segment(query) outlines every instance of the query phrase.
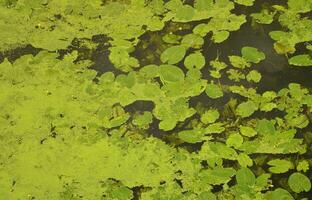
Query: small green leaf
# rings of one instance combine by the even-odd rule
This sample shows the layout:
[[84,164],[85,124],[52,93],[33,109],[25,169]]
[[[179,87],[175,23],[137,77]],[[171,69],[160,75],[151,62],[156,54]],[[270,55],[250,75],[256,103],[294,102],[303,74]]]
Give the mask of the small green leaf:
[[300,171],[307,172],[305,171],[309,170],[309,162],[305,160],[303,160],[299,162],[296,169],[298,170],[296,171]]
[[213,98],[211,99],[216,99],[221,97],[223,96],[223,92],[221,88],[216,84],[212,83],[209,84],[208,83],[205,91],[208,97]]
[[271,24],[273,22],[273,18],[275,13],[270,13],[267,9],[263,9],[260,13],[254,13],[250,15],[257,23],[264,24]]
[[202,123],[203,122],[205,124],[213,123],[218,119],[220,115],[218,111],[219,110],[212,109],[210,110],[209,110],[202,114],[200,119]]
[[227,146],[236,148],[236,149],[240,147],[241,146],[243,142],[243,138],[240,134],[236,133],[231,133],[233,134],[230,134],[226,141]]
[[291,175],[290,176],[288,180],[288,185],[290,186],[291,190],[297,193],[306,192],[310,191],[311,187],[311,183],[308,177],[301,173],[297,172],[296,172]]
[[192,68],[198,69],[202,69],[204,67],[205,63],[205,58],[200,52],[197,52],[193,53],[187,56],[184,61],[184,64],[187,69],[194,69]]
[[293,168],[293,166],[291,162],[287,160],[275,159],[270,161],[267,164],[271,166],[269,169],[269,171],[276,174],[283,173],[287,172],[288,170]]
[[252,101],[248,100],[248,101],[242,103],[238,105],[238,107],[236,109],[236,114],[244,118],[244,117],[248,117],[252,115],[257,109],[258,111],[258,105]]
[[184,80],[184,73],[179,67],[172,65],[160,65],[159,68],[160,78],[162,82],[167,83],[179,82]]
[[241,50],[242,57],[248,62],[258,63],[263,60],[265,59],[265,54],[257,49],[253,47],[251,47],[245,46],[247,47],[243,47]]
[[243,136],[250,137],[252,137],[256,135],[257,135],[257,133],[254,129],[254,128],[246,126],[239,125],[241,126],[239,126],[240,132]]
[[237,160],[239,164],[243,167],[251,167],[253,165],[253,161],[248,155],[244,153],[240,153],[238,156]]
[[152,122],[153,118],[153,116],[151,112],[145,111],[144,113],[140,115],[136,115],[133,120],[132,123],[137,126],[141,128],[148,128],[148,125]]
[[235,172],[235,170],[231,168],[225,168],[217,167],[213,169],[202,170],[199,175],[200,179],[204,180],[202,181],[209,183],[207,184],[217,185],[226,183],[231,180],[231,177],[234,176]]
[[255,0],[234,0],[235,3],[246,6],[252,6]]
[[188,34],[184,36],[181,42],[181,46],[182,45],[186,48],[194,48],[196,49],[201,48],[204,43],[204,40],[200,35],[196,34]]
[[236,176],[236,180],[239,185],[253,186],[255,184],[256,178],[252,171],[250,169],[246,168],[241,168],[241,169],[237,171]]
[[202,141],[205,134],[204,134],[203,130],[197,129],[193,129],[195,130],[185,130],[178,133],[178,137],[184,141],[190,143],[195,143],[200,142]]
[[195,10],[192,6],[188,5],[184,5],[182,6],[177,10],[176,14],[176,18],[180,20],[185,20],[187,21],[192,19],[194,15],[195,11]]
[[160,58],[163,63],[174,64],[178,63],[179,62],[184,58],[186,51],[185,47],[180,45],[176,45],[178,46],[173,46],[168,48],[161,54]]
[[230,33],[227,31],[216,31],[214,32],[213,33],[212,40],[216,43],[220,43],[224,41],[229,37]]
[[258,83],[261,79],[261,75],[258,71],[254,70],[253,70],[249,72],[246,77],[247,81],[251,82],[252,81],[256,83]]
[[288,191],[280,188],[279,188],[275,189],[275,190],[271,192],[267,192],[265,195],[266,199],[269,200],[294,200],[294,199]]
[[247,67],[247,68],[250,67],[250,63],[247,62],[243,57],[237,56],[228,56],[229,59],[232,66],[236,68],[243,69]]
[[288,60],[289,64],[297,66],[310,66],[311,68],[312,64],[312,57],[310,55],[306,54],[304,54],[295,56],[292,57]]

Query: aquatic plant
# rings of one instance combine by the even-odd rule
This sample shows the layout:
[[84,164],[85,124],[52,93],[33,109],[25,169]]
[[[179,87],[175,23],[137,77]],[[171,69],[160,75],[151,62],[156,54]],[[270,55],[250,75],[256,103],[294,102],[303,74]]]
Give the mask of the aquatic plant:
[[[81,1],[43,0],[30,1],[18,0],[0,0],[0,42],[1,59],[0,68],[0,199],[113,199],[124,200],[137,199],[234,200],[255,199],[259,200],[306,199],[311,198],[311,143],[312,95],[310,86],[291,81],[281,88],[269,85],[271,89],[261,88],[266,75],[261,68],[272,55],[256,46],[247,44],[230,53],[217,52],[216,57],[210,56],[211,50],[206,51],[209,46],[219,47],[231,39],[231,32],[239,31],[242,25],[250,26],[250,22],[264,26],[278,22],[282,29],[270,31],[269,36],[273,39],[276,52],[288,56],[289,67],[298,66],[311,66],[311,19],[307,15],[311,14],[312,0],[288,0],[287,5],[266,5],[248,14],[247,9],[252,8],[259,2],[251,0],[198,0],[192,1],[170,0]],[[99,49],[112,68],[105,66],[100,72],[95,70],[93,56]],[[12,58],[10,54],[27,45],[36,48],[37,52]],[[82,46],[90,52],[91,56],[81,50]],[[155,49],[149,50],[150,45],[154,45]],[[303,44],[304,50],[297,47]]]

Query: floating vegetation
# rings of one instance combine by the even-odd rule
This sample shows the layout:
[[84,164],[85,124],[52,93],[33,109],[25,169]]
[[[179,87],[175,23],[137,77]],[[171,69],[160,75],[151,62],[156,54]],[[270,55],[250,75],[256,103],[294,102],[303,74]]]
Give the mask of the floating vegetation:
[[[0,142],[0,199],[17,200],[21,199],[42,200],[68,199],[137,200],[215,200],[245,200],[249,199],[266,200],[307,200],[312,197],[311,182],[312,148],[312,86],[311,82],[312,50],[312,0],[290,0],[267,2],[259,0],[127,0],[113,1],[109,0],[75,1],[53,0],[0,0]],[[245,29],[249,30],[250,35],[242,34]]]

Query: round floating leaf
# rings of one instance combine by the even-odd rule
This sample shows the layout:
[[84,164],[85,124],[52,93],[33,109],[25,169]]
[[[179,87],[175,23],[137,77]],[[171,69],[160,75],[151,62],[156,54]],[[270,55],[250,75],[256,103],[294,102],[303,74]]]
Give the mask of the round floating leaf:
[[291,162],[287,160],[275,159],[270,161],[267,164],[271,166],[269,169],[269,171],[276,174],[283,173],[287,172],[288,170],[293,168],[293,166]]
[[200,69],[204,67],[205,63],[205,58],[200,52],[196,52],[196,53],[191,54],[185,58],[184,63],[185,67],[188,69],[194,69],[192,68]]
[[230,33],[227,31],[217,31],[213,33],[212,40],[216,43],[220,43],[224,41],[229,37]]
[[143,67],[140,69],[140,73],[144,75],[147,78],[154,78],[158,76],[159,74],[159,69],[157,65],[150,64],[152,65],[147,65]]
[[238,184],[241,185],[251,186],[255,184],[256,178],[252,171],[250,169],[246,168],[241,168],[243,169],[238,170],[236,174],[236,179]]
[[310,191],[311,187],[311,183],[308,177],[301,173],[297,172],[296,172],[291,175],[290,176],[288,180],[288,185],[290,186],[291,190],[297,193],[303,192],[307,192]]
[[196,49],[201,48],[204,43],[204,39],[199,35],[195,34],[188,34],[184,36],[181,42],[181,45],[185,46],[187,48],[192,47],[190,48],[194,48]]
[[202,130],[195,129],[193,130],[188,130],[182,131],[178,133],[178,137],[184,141],[190,143],[195,143],[200,142],[202,141],[205,134],[204,133]]
[[250,81],[257,83],[261,80],[261,75],[258,71],[254,70],[253,70],[249,72],[246,77],[247,81],[252,82]]
[[180,45],[176,45],[178,46],[173,46],[168,48],[161,54],[160,58],[163,63],[174,64],[179,62],[184,58],[186,51],[185,47]]
[[267,192],[265,195],[266,199],[269,200],[294,200],[294,199],[288,191],[280,188],[279,188],[275,189],[275,190],[271,192]]
[[256,135],[257,133],[252,127],[244,126],[239,126],[240,132],[243,136],[250,137],[252,137]]
[[300,55],[294,56],[292,57],[288,60],[289,64],[297,66],[311,66],[312,68],[312,58],[311,56],[307,54],[302,54],[304,55]]
[[239,164],[243,167],[251,167],[253,165],[253,161],[252,160],[247,154],[243,153],[242,153],[240,154],[239,154],[237,159]]
[[183,81],[184,77],[184,73],[183,72],[179,67],[172,65],[160,65],[159,68],[159,72],[161,81],[165,83],[176,82]]
[[152,122],[153,118],[153,116],[151,112],[145,111],[143,114],[134,116],[134,118],[132,122],[135,125],[141,128],[148,128],[148,125]]
[[232,133],[234,134],[230,134],[226,141],[227,146],[236,148],[236,149],[240,147],[241,146],[243,142],[243,138],[240,134],[236,133]]
[[241,50],[242,57],[248,62],[259,63],[260,61],[265,59],[265,54],[257,49],[253,47],[250,47],[246,46],[248,47],[243,47]]
[[208,97],[213,98],[211,99],[216,99],[221,97],[223,96],[223,92],[221,88],[217,85],[213,83],[210,83],[209,85],[208,83],[205,91]]
[[249,101],[241,103],[242,104],[239,104],[236,110],[236,114],[242,117],[248,117],[252,115],[258,108],[258,105],[252,101],[249,100]]
[[259,13],[254,13],[250,15],[257,23],[264,24],[271,24],[273,22],[273,18],[275,13],[268,13],[270,12],[266,9],[263,10]]
[[187,21],[192,19],[195,13],[195,9],[192,6],[188,5],[184,5],[182,6],[178,9],[176,13],[176,17],[177,19]]
[[255,0],[234,0],[235,3],[246,6],[252,6]]
[[301,161],[300,161],[297,166],[297,168],[296,166],[297,171],[301,171],[306,172],[308,169],[309,171],[309,162],[305,160]]
[[219,118],[220,114],[219,114],[218,110],[210,109],[212,110],[209,110],[202,114],[200,119],[202,123],[203,122],[205,124],[213,123]]

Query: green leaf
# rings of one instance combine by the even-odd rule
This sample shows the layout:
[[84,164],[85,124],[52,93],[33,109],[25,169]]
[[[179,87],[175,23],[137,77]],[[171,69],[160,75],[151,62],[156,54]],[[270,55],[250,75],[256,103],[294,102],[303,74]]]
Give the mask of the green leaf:
[[276,159],[269,161],[267,164],[271,166],[270,168],[269,166],[269,171],[276,174],[283,173],[287,172],[288,171],[293,168],[293,164],[289,161],[287,160]]
[[188,5],[184,5],[178,9],[176,13],[176,18],[178,19],[187,21],[192,19],[194,15],[195,11],[195,10],[192,6]]
[[209,184],[216,185],[218,185],[226,183],[231,180],[231,177],[235,175],[235,170],[231,168],[225,168],[217,167],[213,169],[202,170],[199,175],[200,179]]
[[275,13],[271,13],[266,9],[262,9],[260,13],[253,13],[250,15],[257,23],[264,24],[271,24],[273,22],[273,18]]
[[160,65],[159,68],[159,72],[161,81],[164,83],[169,83],[180,82],[184,80],[184,73],[179,67],[172,65]]
[[311,189],[311,183],[309,178],[303,174],[298,172],[294,172],[296,173],[291,174],[288,180],[288,185],[290,186],[291,190],[297,193],[305,192],[309,192]]
[[145,111],[144,113],[140,115],[136,115],[132,122],[135,125],[142,128],[148,128],[148,125],[152,122],[153,118],[153,116],[151,112]]
[[299,162],[296,168],[298,170],[296,171],[301,171],[305,172],[309,170],[309,162],[305,160],[303,160]]
[[232,66],[236,68],[243,69],[247,67],[247,68],[250,67],[250,63],[247,62],[243,57],[237,56],[228,56],[229,59]]
[[216,31],[214,32],[213,33],[212,40],[216,43],[220,43],[224,41],[229,37],[230,33],[227,31]]
[[227,146],[231,147],[238,148],[242,145],[243,141],[243,137],[238,133],[234,133],[230,134],[226,141]]
[[204,40],[200,35],[196,34],[188,34],[184,36],[181,42],[181,45],[185,47],[186,49],[191,47],[192,48],[197,49],[201,48],[204,43]]
[[256,131],[262,135],[271,135],[276,133],[276,130],[273,122],[266,119],[262,119],[257,122]]
[[240,153],[238,156],[237,160],[239,164],[243,167],[251,167],[253,165],[253,161],[248,155],[244,153]]
[[178,63],[179,62],[184,58],[186,51],[185,47],[180,45],[176,46],[172,46],[168,48],[161,54],[160,58],[163,63],[174,64]]
[[195,10],[199,10],[199,11],[211,9],[214,3],[214,1],[212,0],[195,0],[194,7],[197,9]]
[[234,0],[235,3],[246,6],[252,6],[255,0]]
[[210,109],[212,110],[209,110],[202,114],[200,119],[202,123],[203,122],[205,124],[213,123],[218,119],[220,115],[218,111],[219,110],[214,109]]
[[197,52],[193,53],[187,56],[184,61],[184,64],[187,69],[199,69],[199,70],[203,68],[205,65],[205,58],[200,52]]
[[241,50],[242,57],[248,62],[258,63],[263,60],[265,59],[265,54],[257,49],[253,47],[251,47],[245,46],[247,47],[243,47]]
[[257,133],[254,129],[254,128],[246,126],[239,125],[241,126],[239,126],[240,132],[243,136],[250,137],[252,137],[256,135],[257,135]]
[[247,75],[246,77],[247,81],[252,82],[250,81],[257,83],[261,80],[261,75],[258,71],[254,70],[251,70]]
[[304,54],[295,56],[292,57],[288,60],[289,64],[297,66],[312,66],[312,57],[310,55],[306,54]]
[[195,129],[191,130],[185,130],[178,133],[178,137],[184,141],[190,143],[195,143],[200,142],[202,141],[205,134],[203,130],[198,129]]
[[275,190],[271,192],[267,192],[265,195],[266,199],[269,200],[294,200],[294,199],[288,191],[280,188],[279,188],[275,189]]
[[256,177],[255,176],[251,170],[247,168],[242,168],[236,172],[236,180],[239,185],[253,186],[254,185],[256,181]]
[[242,103],[237,106],[236,110],[236,114],[244,118],[244,117],[248,117],[252,115],[254,112],[258,110],[258,105],[252,101],[248,100],[248,101]]
[[213,83],[210,83],[209,85],[208,83],[205,91],[208,97],[213,98],[211,99],[216,99],[221,97],[223,96],[223,92],[221,88],[217,85]]

